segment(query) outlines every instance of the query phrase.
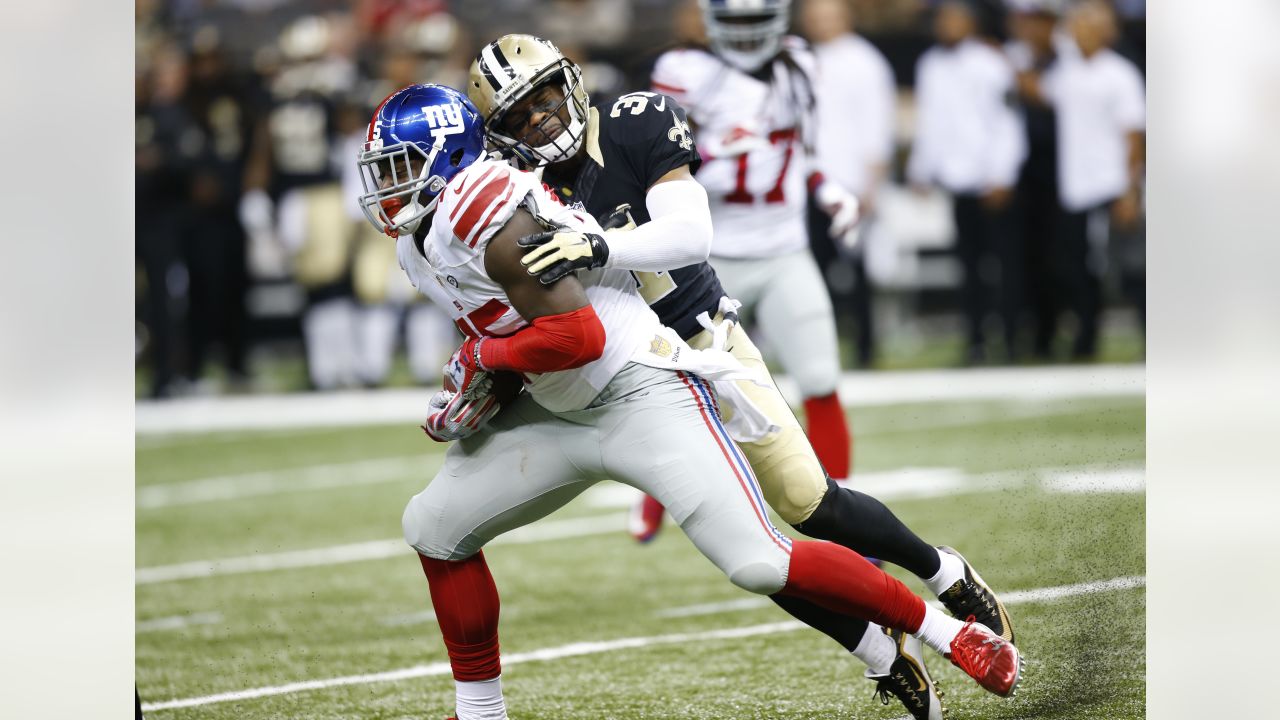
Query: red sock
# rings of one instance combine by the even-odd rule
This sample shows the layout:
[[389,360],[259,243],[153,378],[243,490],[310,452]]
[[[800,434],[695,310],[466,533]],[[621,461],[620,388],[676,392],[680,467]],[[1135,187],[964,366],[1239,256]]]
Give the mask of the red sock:
[[429,583],[432,602],[444,639],[455,679],[462,681],[478,681],[496,678],[501,672],[498,637],[498,624],[500,603],[497,590],[482,553],[460,561],[442,561],[418,555]]
[[913,633],[919,630],[925,614],[925,603],[899,581],[868,562],[854,551],[828,541],[793,541],[787,582],[780,594],[801,598],[838,613],[873,622],[880,625]]
[[807,398],[803,401],[807,419],[807,435],[818,458],[828,473],[834,478],[848,478],[852,448],[852,440],[844,412],[837,394],[833,392],[828,396]]

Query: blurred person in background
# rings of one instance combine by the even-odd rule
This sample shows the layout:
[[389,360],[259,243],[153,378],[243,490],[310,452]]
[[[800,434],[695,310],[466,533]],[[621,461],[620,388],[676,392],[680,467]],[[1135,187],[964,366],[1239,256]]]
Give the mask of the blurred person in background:
[[[422,385],[438,383],[440,369],[459,340],[456,328],[443,310],[419,297],[398,264],[394,243],[367,223],[357,201],[363,191],[357,164],[347,161],[342,166],[344,206],[356,237],[352,270],[353,290],[360,309],[356,320],[358,343],[357,372],[363,384],[372,388],[386,383],[403,323],[409,370],[414,380]],[[465,85],[470,56],[462,30],[451,14],[434,8],[419,17],[409,13],[416,11],[405,7],[400,15],[386,21],[375,73],[347,98],[340,113],[342,132],[340,157],[355,158],[367,139],[367,122],[380,100],[398,89],[418,82],[435,82],[456,87]]]
[[790,0],[699,0],[710,46],[675,48],[658,57],[652,76],[653,90],[672,96],[686,108],[690,124],[698,137],[703,161],[696,177],[708,193],[713,222],[710,262],[728,294],[742,303],[744,319],[752,318],[785,371],[798,384],[806,413],[808,438],[826,471],[836,480],[849,477],[853,441],[837,391],[840,363],[834,315],[823,277],[810,251],[806,218],[807,190],[813,194],[819,208],[832,218],[830,236],[846,243],[858,219],[858,200],[837,181],[824,176],[814,156],[816,137],[815,58],[803,40],[787,35]]
[[250,240],[250,262],[259,277],[280,279],[291,269],[294,280],[307,292],[302,324],[311,387],[322,390],[357,384],[355,311],[350,280],[351,247],[354,234],[344,209],[337,165],[349,159],[338,155],[336,113],[341,95],[354,86],[354,67],[349,60],[330,53],[334,30],[327,18],[308,14],[290,23],[280,35],[278,45],[282,66],[270,77],[268,106],[256,130],[239,211]]
[[1079,324],[1072,351],[1074,359],[1091,360],[1097,353],[1102,277],[1106,269],[1107,245],[1113,240],[1125,250],[1120,257],[1130,266],[1122,269],[1143,323],[1145,312],[1144,234],[1141,223],[1145,157],[1145,89],[1138,67],[1109,48],[1118,35],[1112,7],[1099,0],[1086,0],[1071,8],[1066,23],[1073,43],[1044,77],[1028,76],[1022,84],[1025,94],[1052,104],[1057,113],[1059,199],[1065,211],[1057,233],[1053,265]]
[[920,192],[938,186],[951,195],[956,236],[955,247],[963,269],[962,300],[967,323],[967,362],[980,363],[988,358],[984,327],[994,289],[998,295],[1007,353],[1015,352],[1021,289],[1013,286],[1022,271],[1006,272],[1022,263],[1008,227],[1015,183],[1026,152],[1022,120],[1011,103],[1015,80],[1013,70],[1002,54],[977,38],[977,19],[973,6],[961,0],[949,0],[939,5],[933,26],[937,42],[918,61],[916,85],[917,112],[915,138],[907,168],[908,181]]
[[251,130],[250,101],[246,88],[235,78],[227,64],[217,29],[208,26],[197,31],[192,39],[190,81],[184,101],[198,132],[192,139],[197,151],[193,162],[190,192],[191,213],[183,247],[191,286],[187,330],[191,379],[200,382],[212,347],[220,346],[231,387],[243,387],[247,381],[246,362],[247,322],[245,300],[248,284],[244,236],[237,210]]
[[603,50],[608,50],[625,43],[632,20],[632,3],[628,0],[552,0],[541,3],[546,10],[537,14],[536,35],[553,39],[560,46],[584,51],[571,56],[580,61]]
[[[1062,293],[1057,289],[1053,249],[1061,212],[1058,194],[1057,168],[1057,119],[1054,110],[1037,95],[1021,93],[1027,143],[1027,157],[1018,178],[1015,234],[1023,249],[1025,298],[1034,324],[1033,351],[1036,358],[1050,360]],[[1010,0],[1010,41],[1004,49],[1018,76],[1020,89],[1030,80],[1048,71],[1058,62],[1060,43],[1066,41],[1058,32],[1059,11],[1066,0]],[[1012,274],[1020,271],[1012,263],[1005,271]]]
[[175,295],[181,294],[180,244],[187,218],[191,168],[194,152],[191,141],[197,129],[182,101],[189,81],[186,57],[174,43],[156,40],[156,48],[147,65],[141,65],[136,79],[135,102],[135,212],[137,216],[135,250],[143,303],[139,314],[147,335],[140,341],[151,373],[149,393],[152,397],[166,397],[174,391],[177,318]]
[[859,199],[861,217],[858,243],[848,248],[830,238],[830,216],[811,202],[809,210],[809,242],[816,260],[825,269],[847,253],[853,274],[852,302],[857,329],[856,342],[858,363],[865,368],[872,363],[874,344],[872,293],[866,268],[866,253],[879,190],[887,175],[894,148],[894,119],[896,92],[892,70],[881,52],[854,31],[854,12],[851,0],[803,0],[799,15],[802,30],[813,43],[818,66],[814,89],[818,100],[816,145],[824,174],[838,182]]

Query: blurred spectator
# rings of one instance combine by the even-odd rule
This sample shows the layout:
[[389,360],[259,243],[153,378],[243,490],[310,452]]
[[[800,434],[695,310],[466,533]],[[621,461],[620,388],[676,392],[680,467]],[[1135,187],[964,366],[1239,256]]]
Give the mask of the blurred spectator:
[[[805,0],[800,7],[800,29],[813,42],[819,70],[815,85],[818,124],[816,145],[826,176],[833,178],[859,198],[861,215],[861,242],[848,253],[848,261],[838,258],[841,249],[829,237],[830,216],[809,203],[810,246],[835,296],[837,284],[831,282],[833,265],[848,262],[853,276],[852,303],[856,325],[856,345],[859,364],[865,368],[872,363],[874,345],[872,293],[866,268],[867,244],[873,240],[870,227],[874,222],[878,191],[885,180],[894,147],[895,88],[891,68],[881,53],[864,38],[854,33],[854,9],[850,0]],[[837,307],[844,303],[835,297]]]
[[[624,42],[632,23],[631,3],[626,0],[552,0],[541,3],[543,11],[539,13],[536,26],[523,31],[550,40],[559,46],[570,46],[581,48],[594,56],[598,51],[612,49]],[[586,58],[581,56],[575,59],[580,61]]]
[[[1024,281],[1018,284],[1025,288],[1025,297],[1033,319],[1034,331],[1033,350],[1036,357],[1049,360],[1057,325],[1056,318],[1063,300],[1056,284],[1052,250],[1061,212],[1058,195],[1057,168],[1057,120],[1053,108],[1036,97],[1023,94],[1022,98],[1028,151],[1018,182],[1015,232],[1024,252]],[[1004,48],[1022,83],[1051,69],[1058,60],[1058,45],[1069,41],[1058,33],[1059,8],[1066,0],[1011,0],[1010,28],[1011,42]],[[1012,263],[1003,270],[1010,274],[1020,272]]]
[[1021,264],[1008,225],[1013,188],[1026,152],[1021,119],[1010,104],[1015,76],[1002,54],[976,39],[975,15],[969,3],[949,0],[939,7],[934,23],[938,44],[926,52],[917,65],[917,123],[915,140],[907,170],[910,182],[921,192],[930,185],[937,185],[952,195],[956,237],[955,247],[963,268],[963,303],[967,320],[967,358],[972,363],[986,359],[984,328],[992,287],[998,288],[1007,352],[1016,347],[1017,311],[1021,304],[1020,290],[1011,283],[1019,273],[1002,272],[1004,267]]
[[1134,267],[1144,259],[1141,204],[1145,154],[1145,92],[1138,68],[1109,48],[1118,35],[1111,6],[1098,0],[1086,0],[1070,10],[1067,25],[1074,43],[1038,84],[1032,77],[1023,86],[1028,95],[1042,97],[1055,106],[1058,119],[1058,172],[1060,201],[1065,209],[1053,262],[1079,324],[1072,354],[1080,360],[1096,355],[1101,292],[1109,234],[1125,246],[1122,256],[1129,266],[1121,268],[1142,318],[1145,313],[1145,267]]
[[250,161],[239,211],[251,241],[251,264],[261,278],[282,277],[291,262],[294,279],[307,291],[307,305],[302,321],[310,382],[317,390],[357,384],[355,312],[350,279],[352,228],[347,220],[337,166],[352,160],[339,154],[335,113],[340,100],[355,84],[355,68],[348,58],[331,53],[336,34],[328,18],[306,15],[290,24],[280,36],[278,49],[283,63],[270,79],[268,108],[255,134],[255,146]]
[[229,380],[238,386],[246,380],[246,326],[245,297],[248,288],[244,236],[237,213],[251,129],[249,99],[246,90],[231,74],[225,62],[218,33],[214,28],[205,28],[196,33],[192,42],[191,75],[185,105],[199,132],[195,136],[198,147],[192,168],[189,224],[185,235],[184,252],[190,283],[188,334],[189,367],[192,380],[201,380],[210,350],[220,344]]
[[174,347],[177,316],[174,296],[182,294],[183,274],[179,259],[179,246],[187,204],[194,125],[181,101],[187,86],[188,69],[185,58],[177,47],[157,41],[157,50],[150,60],[148,72],[139,75],[135,95],[135,168],[136,258],[141,270],[139,278],[143,297],[141,319],[148,333],[144,345],[151,373],[150,396],[161,397],[171,394],[175,377]]
[[394,242],[368,224],[356,200],[363,191],[356,159],[365,141],[368,121],[382,98],[400,88],[416,82],[433,82],[463,88],[471,59],[457,20],[443,11],[404,21],[384,35],[382,59],[374,75],[344,107],[340,156],[346,160],[341,166],[344,204],[355,238],[352,285],[359,308],[356,323],[359,344],[357,370],[363,385],[380,386],[387,381],[403,320],[410,371],[416,381],[426,384],[439,383],[441,369],[458,341],[457,330],[443,309],[421,298],[399,266]]

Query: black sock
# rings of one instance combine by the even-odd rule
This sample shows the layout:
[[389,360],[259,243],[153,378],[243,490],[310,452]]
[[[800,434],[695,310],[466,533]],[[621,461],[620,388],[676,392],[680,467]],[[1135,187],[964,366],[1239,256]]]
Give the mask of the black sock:
[[809,626],[829,636],[852,653],[858,645],[869,625],[867,621],[837,613],[800,598],[776,594],[769,596],[772,601],[789,614]]
[[866,556],[874,557],[897,565],[924,579],[932,577],[941,568],[937,550],[923,541],[910,530],[882,503],[871,496],[841,487],[828,478],[828,488],[819,505],[805,521],[794,525],[795,529],[811,537],[837,543]]

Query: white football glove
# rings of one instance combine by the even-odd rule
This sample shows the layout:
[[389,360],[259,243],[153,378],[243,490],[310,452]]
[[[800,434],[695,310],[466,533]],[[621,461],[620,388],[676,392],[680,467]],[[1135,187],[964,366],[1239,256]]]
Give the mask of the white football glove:
[[718,313],[722,318],[719,323],[713,322],[706,311],[699,313],[695,319],[703,328],[711,332],[712,338],[710,349],[719,350],[727,350],[728,337],[734,326],[738,324],[739,318],[737,311],[743,305],[738,301],[723,295],[719,300]]
[[859,202],[855,196],[837,183],[828,179],[822,181],[814,191],[814,198],[820,209],[831,218],[829,236],[840,242],[846,250],[852,250],[857,244],[860,228],[858,224],[860,217]]
[[495,395],[488,395],[473,399],[465,399],[462,395],[446,390],[440,390],[429,400],[429,414],[422,428],[427,435],[437,442],[448,442],[468,437],[479,431],[500,410],[500,405]]

